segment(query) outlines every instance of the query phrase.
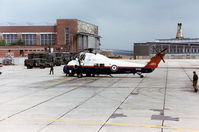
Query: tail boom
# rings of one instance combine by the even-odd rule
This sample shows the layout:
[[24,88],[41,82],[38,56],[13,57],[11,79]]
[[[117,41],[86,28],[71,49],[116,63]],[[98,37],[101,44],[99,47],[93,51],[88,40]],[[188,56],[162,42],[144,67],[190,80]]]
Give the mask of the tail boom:
[[146,64],[144,68],[153,68],[153,69],[157,68],[161,60],[162,60],[166,53],[164,52],[162,53],[157,54],[153,57],[152,57],[150,61]]

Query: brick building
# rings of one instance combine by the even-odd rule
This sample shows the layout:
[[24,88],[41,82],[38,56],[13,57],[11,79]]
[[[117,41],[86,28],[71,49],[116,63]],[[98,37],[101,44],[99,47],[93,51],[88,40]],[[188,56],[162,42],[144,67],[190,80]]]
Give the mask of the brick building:
[[[88,48],[94,48],[99,49],[100,43],[100,37],[98,34],[98,26],[85,22],[75,19],[57,19],[56,24],[57,25],[51,26],[0,26],[0,57],[4,57],[10,54],[16,57],[20,56],[24,56],[28,54],[28,53],[32,53],[53,52],[75,52]],[[11,44],[20,40],[23,42],[23,45],[16,45],[14,46]],[[1,43],[5,43],[4,45]]]

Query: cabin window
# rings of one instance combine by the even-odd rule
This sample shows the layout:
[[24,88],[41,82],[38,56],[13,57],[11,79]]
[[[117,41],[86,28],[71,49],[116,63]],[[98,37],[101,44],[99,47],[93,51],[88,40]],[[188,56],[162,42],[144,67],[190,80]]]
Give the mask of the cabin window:
[[100,67],[104,67],[104,63],[103,65],[101,62]]
[[100,64],[96,63],[95,62],[94,67],[99,67],[99,65]]

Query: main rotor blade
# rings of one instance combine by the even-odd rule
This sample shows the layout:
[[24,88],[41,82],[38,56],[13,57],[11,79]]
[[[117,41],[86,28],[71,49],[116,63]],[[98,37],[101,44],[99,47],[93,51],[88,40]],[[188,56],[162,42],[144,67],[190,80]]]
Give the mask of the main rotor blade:
[[165,61],[161,56],[162,61],[165,63]]
[[161,53],[167,50],[167,48],[164,49],[160,52]]
[[155,49],[156,53],[158,53],[158,51],[155,47],[155,46],[152,47]]

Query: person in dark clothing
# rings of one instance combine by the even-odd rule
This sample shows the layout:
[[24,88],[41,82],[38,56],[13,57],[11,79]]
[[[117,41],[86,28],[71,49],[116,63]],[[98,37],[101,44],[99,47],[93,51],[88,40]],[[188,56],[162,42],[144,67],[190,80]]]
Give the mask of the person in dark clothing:
[[198,81],[198,77],[195,71],[193,71],[193,83],[194,91],[197,92],[198,90],[197,85]]
[[[0,65],[1,68],[3,66],[1,62]],[[2,73],[0,68],[0,70],[0,76]]]
[[49,75],[54,74],[54,68],[52,64],[50,67],[50,73],[48,74],[51,74]]

